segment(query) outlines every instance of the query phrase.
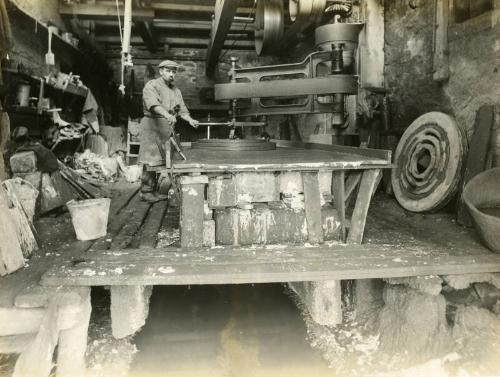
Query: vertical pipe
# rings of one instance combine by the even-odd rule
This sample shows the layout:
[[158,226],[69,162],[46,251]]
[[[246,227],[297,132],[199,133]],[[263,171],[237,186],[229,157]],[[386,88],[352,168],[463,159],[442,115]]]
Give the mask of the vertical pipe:
[[130,53],[130,41],[131,37],[132,17],[132,0],[125,0],[124,15],[124,28],[122,46],[122,55],[126,55]]

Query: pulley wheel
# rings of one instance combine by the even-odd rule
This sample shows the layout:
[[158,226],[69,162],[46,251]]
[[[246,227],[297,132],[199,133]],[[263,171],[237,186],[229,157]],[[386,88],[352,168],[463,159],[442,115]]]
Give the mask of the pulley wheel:
[[458,188],[467,145],[465,134],[452,117],[440,112],[430,112],[419,117],[407,128],[398,144],[395,155],[395,161],[396,167],[392,175],[392,184],[394,193],[397,200],[402,207],[413,212],[420,212],[437,210],[447,204],[452,198]]
[[237,152],[242,151],[259,151],[276,150],[276,144],[265,140],[227,139],[201,139],[191,144],[191,149],[199,149],[217,151],[233,151]]
[[270,52],[274,45],[280,40],[283,35],[284,29],[284,13],[283,0],[258,0],[256,11],[254,26],[255,44],[255,48],[258,55]]
[[326,6],[326,0],[289,0],[289,12],[290,18],[292,22],[298,21],[300,22],[305,21],[309,21],[315,23],[320,21]]

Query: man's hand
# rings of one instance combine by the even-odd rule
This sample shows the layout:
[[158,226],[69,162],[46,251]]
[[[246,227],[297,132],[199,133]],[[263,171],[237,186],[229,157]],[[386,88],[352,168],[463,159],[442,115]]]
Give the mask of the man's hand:
[[171,114],[161,106],[155,106],[153,109],[155,113],[163,117],[169,121],[169,122],[174,123],[176,122],[176,118],[175,116]]
[[187,122],[190,126],[194,128],[198,128],[199,124],[199,121],[196,120],[190,117],[192,116],[188,115],[184,114],[186,115],[181,115],[181,118]]
[[198,128],[199,124],[199,121],[196,120],[191,118],[188,122],[189,122],[190,126],[192,126],[194,128]]
[[177,120],[176,117],[168,113],[165,116],[166,119],[173,124],[176,123]]

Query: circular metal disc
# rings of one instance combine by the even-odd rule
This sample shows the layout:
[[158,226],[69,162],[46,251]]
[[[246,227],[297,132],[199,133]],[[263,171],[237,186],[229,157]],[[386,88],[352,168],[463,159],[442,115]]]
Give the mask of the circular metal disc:
[[265,140],[227,139],[203,139],[192,143],[191,146],[192,149],[217,150],[218,151],[259,151],[276,150],[276,144]]
[[264,54],[270,51],[283,35],[284,29],[284,11],[283,0],[259,0],[257,4],[254,26],[255,44],[255,48],[258,55]]
[[432,211],[441,208],[450,201],[458,188],[467,145],[465,134],[451,116],[438,112],[430,112],[419,117],[407,128],[398,144],[395,155],[395,161],[396,167],[392,174],[392,184],[394,193],[397,200],[402,207],[410,211],[417,212]]

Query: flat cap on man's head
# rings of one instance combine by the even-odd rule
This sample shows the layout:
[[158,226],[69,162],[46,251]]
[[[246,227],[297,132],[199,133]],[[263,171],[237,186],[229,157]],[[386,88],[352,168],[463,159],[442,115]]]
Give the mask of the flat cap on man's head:
[[178,69],[180,65],[177,63],[171,60],[165,60],[161,62],[160,62],[158,66],[160,68],[173,68]]

